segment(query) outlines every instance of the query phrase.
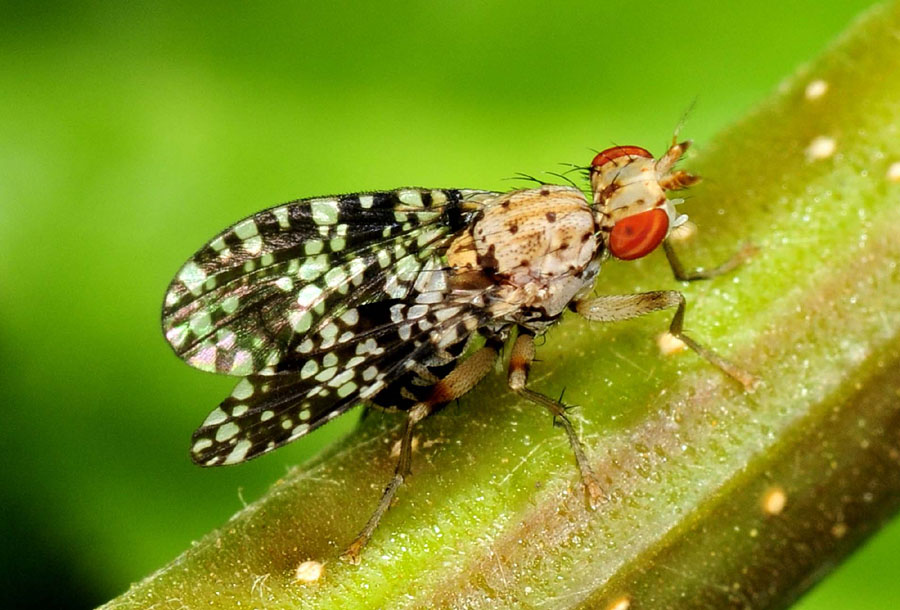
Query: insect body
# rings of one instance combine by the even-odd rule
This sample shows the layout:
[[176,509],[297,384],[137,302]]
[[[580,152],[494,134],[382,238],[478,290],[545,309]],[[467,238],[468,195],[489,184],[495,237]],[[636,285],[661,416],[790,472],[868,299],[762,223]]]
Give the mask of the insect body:
[[[230,396],[213,411],[194,434],[191,455],[196,464],[211,466],[239,463],[292,441],[360,403],[407,413],[398,465],[374,514],[344,556],[354,562],[410,470],[412,431],[423,418],[472,389],[492,368],[503,345],[516,333],[509,364],[509,387],[519,395],[548,409],[566,430],[592,507],[604,497],[562,404],[526,387],[528,372],[535,354],[534,340],[570,309],[591,320],[618,321],[666,308],[677,308],[669,331],[724,372],[749,387],[753,377],[681,333],[685,298],[675,290],[589,298],[602,261],[611,255],[622,260],[640,259],[662,243],[677,278],[684,280],[708,278],[735,267],[745,253],[706,273],[685,273],[665,239],[672,227],[684,221],[665,192],[691,185],[697,178],[672,168],[688,145],[675,144],[657,161],[642,147],[615,147],[596,155],[590,167],[591,199],[574,187],[549,185],[505,193],[471,190],[411,188],[295,201],[260,212],[227,229],[201,249],[183,266],[166,293],[162,322],[165,336],[177,354],[196,368],[243,377]],[[463,359],[468,343],[478,334],[485,338],[484,346]]]

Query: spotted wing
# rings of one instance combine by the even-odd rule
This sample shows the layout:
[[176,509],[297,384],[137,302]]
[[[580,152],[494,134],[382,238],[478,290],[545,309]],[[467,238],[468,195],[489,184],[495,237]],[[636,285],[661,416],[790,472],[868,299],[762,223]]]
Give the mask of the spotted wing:
[[386,300],[360,305],[336,320],[339,336],[332,345],[321,347],[329,338],[320,333],[305,340],[289,355],[281,371],[250,375],[239,382],[230,396],[213,411],[193,436],[192,459],[200,465],[211,466],[239,463],[265,453],[304,435],[360,402],[371,398],[419,365],[432,365],[443,358],[452,361],[448,349],[457,354],[473,331],[485,321],[487,313],[468,296],[451,293],[445,281],[446,270],[434,268],[441,261],[436,257],[429,261],[407,298]]
[[483,191],[407,189],[300,200],[260,211],[224,231],[197,252],[180,270],[165,295],[162,320],[163,332],[177,355],[201,370],[245,376],[278,366],[293,346],[299,346],[314,335],[325,333],[321,349],[340,337],[329,333],[338,327],[339,317],[359,304],[406,297],[423,264],[433,254],[442,252],[457,231],[468,224],[483,203],[497,194]]

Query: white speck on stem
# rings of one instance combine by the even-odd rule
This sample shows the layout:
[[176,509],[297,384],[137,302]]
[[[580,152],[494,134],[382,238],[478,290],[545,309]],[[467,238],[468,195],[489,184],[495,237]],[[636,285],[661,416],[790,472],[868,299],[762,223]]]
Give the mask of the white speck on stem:
[[680,339],[668,332],[665,332],[658,336],[657,341],[658,346],[662,354],[666,356],[674,354],[683,351],[686,347],[685,343]]
[[828,91],[828,84],[825,80],[818,79],[810,82],[805,89],[805,97],[809,100],[814,100],[823,96]]
[[295,574],[295,582],[310,583],[318,581],[322,575],[324,569],[324,565],[317,561],[312,560],[301,563],[297,568]]
[[628,610],[631,606],[631,600],[629,596],[624,595],[614,600],[607,606],[607,610]]
[[763,496],[762,501],[763,510],[770,515],[779,515],[785,508],[787,501],[787,496],[783,488],[775,486],[768,489]]
[[836,142],[833,138],[826,136],[818,136],[809,144],[805,151],[807,159],[811,161],[825,159],[830,157],[836,152]]
[[887,179],[893,182],[900,182],[900,162],[893,162],[888,168],[886,175]]

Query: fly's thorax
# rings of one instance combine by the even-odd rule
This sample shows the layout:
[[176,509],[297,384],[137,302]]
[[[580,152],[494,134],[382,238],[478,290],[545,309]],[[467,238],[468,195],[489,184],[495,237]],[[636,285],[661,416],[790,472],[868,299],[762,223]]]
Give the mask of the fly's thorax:
[[542,187],[503,194],[485,207],[483,214],[468,231],[459,237],[448,250],[448,264],[462,277],[478,276],[495,287],[497,306],[504,309],[501,315],[511,315],[523,308],[541,309],[548,316],[558,315],[583,287],[585,271],[597,255],[599,245],[593,212],[581,191],[571,187],[546,185]]

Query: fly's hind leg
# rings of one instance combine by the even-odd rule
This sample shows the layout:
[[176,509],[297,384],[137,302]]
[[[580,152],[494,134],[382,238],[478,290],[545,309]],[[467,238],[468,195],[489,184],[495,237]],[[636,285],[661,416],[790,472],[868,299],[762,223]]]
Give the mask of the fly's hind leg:
[[526,387],[529,370],[535,355],[534,336],[520,328],[519,334],[511,350],[508,378],[508,385],[514,392],[547,409],[565,430],[574,454],[591,508],[596,508],[605,495],[587,459],[583,446],[566,413],[566,405]]
[[341,559],[358,565],[361,551],[369,541],[383,515],[387,512],[398,489],[410,473],[413,432],[415,426],[429,415],[439,406],[462,396],[474,387],[491,369],[498,356],[498,346],[489,344],[476,352],[433,386],[428,398],[416,404],[408,411],[401,441],[400,454],[394,474],[385,489],[376,509],[360,533],[343,554]]
[[574,308],[577,313],[590,320],[608,322],[630,319],[664,309],[677,308],[668,331],[696,353],[744,386],[746,390],[752,391],[758,382],[756,377],[704,346],[685,334],[682,329],[686,302],[683,293],[676,291],[657,291],[634,294],[602,296],[577,302]]

